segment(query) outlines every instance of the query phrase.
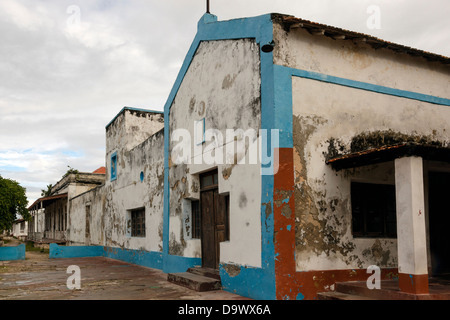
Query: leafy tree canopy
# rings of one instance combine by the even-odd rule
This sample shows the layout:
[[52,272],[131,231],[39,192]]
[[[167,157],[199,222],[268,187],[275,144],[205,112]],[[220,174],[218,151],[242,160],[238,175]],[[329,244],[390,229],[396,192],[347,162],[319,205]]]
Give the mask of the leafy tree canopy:
[[19,185],[19,183],[13,180],[4,178],[0,176],[0,232],[11,229],[13,223],[17,218],[18,215],[20,215],[26,220],[30,220],[30,215],[27,209],[28,201],[26,195],[26,189]]
[[47,186],[47,190],[41,189],[41,195],[42,197],[46,197],[51,196],[51,191],[53,186],[54,185],[50,184],[48,185]]

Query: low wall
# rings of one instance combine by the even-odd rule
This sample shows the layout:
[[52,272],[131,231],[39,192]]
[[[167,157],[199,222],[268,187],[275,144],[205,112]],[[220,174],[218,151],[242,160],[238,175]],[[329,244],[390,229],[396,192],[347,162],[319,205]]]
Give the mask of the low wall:
[[0,261],[24,260],[25,260],[25,244],[21,244],[21,245],[14,247],[0,247]]
[[94,257],[104,256],[103,251],[104,253],[104,246],[60,246],[54,243],[51,243],[49,249],[49,259],[68,258]]
[[189,268],[194,266],[201,265],[201,259],[197,258],[187,258],[175,256],[166,256],[165,260],[161,252],[150,252],[143,250],[135,250],[98,246],[62,246],[52,243],[50,246],[49,259],[73,258],[94,257],[105,257],[125,262],[150,268],[162,270],[167,273],[184,272]]

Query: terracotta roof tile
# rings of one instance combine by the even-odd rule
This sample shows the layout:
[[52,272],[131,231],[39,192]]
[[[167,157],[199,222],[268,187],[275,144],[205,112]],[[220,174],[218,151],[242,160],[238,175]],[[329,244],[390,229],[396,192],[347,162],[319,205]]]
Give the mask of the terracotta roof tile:
[[106,174],[106,169],[105,167],[101,167],[99,168],[92,173],[96,174]]

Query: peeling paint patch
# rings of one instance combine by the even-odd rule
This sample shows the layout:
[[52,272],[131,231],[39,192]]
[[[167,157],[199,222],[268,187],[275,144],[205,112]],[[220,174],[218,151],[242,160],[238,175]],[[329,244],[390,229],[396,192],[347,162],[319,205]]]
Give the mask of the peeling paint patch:
[[241,272],[241,267],[236,265],[229,264],[225,264],[224,266],[223,264],[223,268],[227,274],[231,277],[235,277],[239,275]]
[[231,166],[223,168],[222,173],[222,177],[223,175],[224,180],[228,180],[230,177],[232,173],[233,167],[235,166]]

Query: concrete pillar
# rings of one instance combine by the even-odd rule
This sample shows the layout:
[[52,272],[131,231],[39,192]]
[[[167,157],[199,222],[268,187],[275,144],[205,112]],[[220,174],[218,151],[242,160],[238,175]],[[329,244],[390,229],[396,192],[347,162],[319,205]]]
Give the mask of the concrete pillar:
[[424,193],[423,162],[422,158],[418,157],[403,157],[395,160],[396,207],[397,215],[397,232],[398,254],[399,283],[401,291],[416,294],[424,294],[428,293],[428,272],[426,238],[425,204]]

